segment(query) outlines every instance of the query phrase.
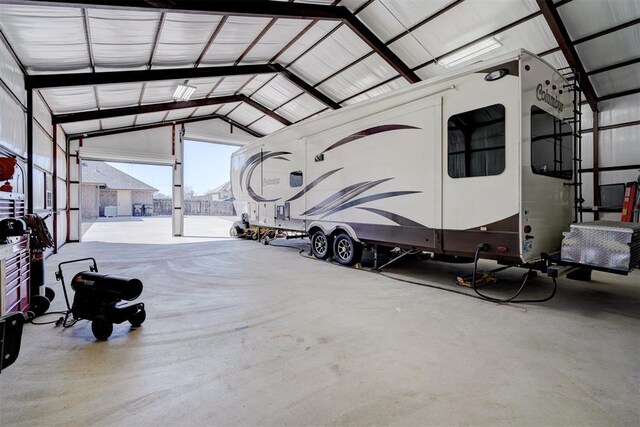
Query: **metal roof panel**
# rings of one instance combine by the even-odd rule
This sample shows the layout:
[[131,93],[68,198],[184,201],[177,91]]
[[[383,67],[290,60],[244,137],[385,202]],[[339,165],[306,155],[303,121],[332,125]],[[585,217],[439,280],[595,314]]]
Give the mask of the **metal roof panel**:
[[90,63],[84,28],[84,23],[81,9],[48,7],[18,6],[2,4],[0,18],[0,27],[19,57],[24,66],[29,70],[35,70],[44,72],[63,71],[76,71],[88,67]]
[[290,67],[297,75],[311,84],[317,83],[347,65],[371,51],[371,48],[366,44],[347,27],[344,25]]
[[283,128],[285,126],[278,121],[268,116],[264,116],[264,117],[255,122],[256,123],[251,124],[250,128],[264,135],[267,135]]
[[270,60],[284,47],[302,30],[311,22],[310,20],[288,19],[278,19],[275,23],[244,58],[241,63],[265,63]]
[[269,22],[271,18],[235,17],[229,17],[208,50],[203,59],[203,64],[232,64],[239,59],[242,54],[246,49],[250,45]]
[[609,0],[587,1],[572,1],[563,5],[558,8],[558,12],[572,40],[576,40],[607,29],[614,26],[627,22],[640,17],[640,1],[634,0]]
[[153,63],[159,65],[182,66],[187,66],[195,64],[195,63],[222,17],[213,15],[205,15],[174,13],[167,13],[165,19],[154,56]]
[[320,89],[334,99],[343,99],[356,94],[388,79],[398,74],[389,64],[376,55],[373,55],[340,73],[319,86]]

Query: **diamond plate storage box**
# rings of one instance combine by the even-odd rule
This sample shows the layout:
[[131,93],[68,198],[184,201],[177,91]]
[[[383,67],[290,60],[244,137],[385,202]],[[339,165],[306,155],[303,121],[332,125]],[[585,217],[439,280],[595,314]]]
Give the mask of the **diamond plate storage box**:
[[611,221],[595,221],[578,224],[572,224],[570,232],[566,234],[562,242],[561,253],[561,261],[584,264],[596,267],[626,272],[638,266],[640,262],[640,223],[627,223]]

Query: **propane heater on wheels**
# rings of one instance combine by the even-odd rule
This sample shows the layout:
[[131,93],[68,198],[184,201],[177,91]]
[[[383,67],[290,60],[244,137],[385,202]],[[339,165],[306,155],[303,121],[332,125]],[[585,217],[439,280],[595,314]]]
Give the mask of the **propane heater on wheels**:
[[[59,263],[56,275],[56,280],[61,281],[64,295],[68,310],[66,315],[62,322],[65,327],[69,327],[82,319],[90,320],[93,334],[97,340],[106,340],[112,335],[114,323],[119,324],[127,321],[134,327],[138,327],[146,320],[146,313],[144,303],[140,302],[129,305],[118,304],[124,300],[132,301],[139,297],[143,289],[143,283],[137,279],[99,273],[95,258],[84,258]],[[74,276],[71,282],[71,287],[75,292],[73,304],[70,304],[62,270],[63,265],[80,262],[83,261],[93,261],[88,271],[81,271]],[[73,318],[70,322],[69,315]]]

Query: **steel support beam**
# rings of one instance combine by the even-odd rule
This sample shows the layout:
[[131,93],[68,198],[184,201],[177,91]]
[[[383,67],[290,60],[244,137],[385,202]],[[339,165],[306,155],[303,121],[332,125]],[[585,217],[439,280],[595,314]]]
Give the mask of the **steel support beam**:
[[287,69],[282,68],[281,75],[287,79],[292,83],[319,101],[323,103],[329,107],[335,110],[341,108],[341,105],[330,98],[318,90],[307,83],[299,77]]
[[27,126],[26,125],[27,150],[27,213],[31,214],[34,213],[34,168],[33,155],[34,151],[33,134],[33,90],[27,90],[27,99],[26,112]]
[[25,84],[28,89],[36,89],[93,85],[142,82],[166,80],[177,80],[198,78],[277,73],[281,71],[282,67],[276,64],[261,64],[257,65],[224,66],[193,68],[182,68],[147,70],[86,73],[54,74],[25,75]]
[[590,82],[586,71],[573,44],[554,4],[552,0],[536,0],[540,9],[560,48],[571,67],[575,69],[580,79],[580,85],[592,111],[597,111],[597,96]]
[[147,105],[87,111],[72,113],[53,115],[52,120],[53,125],[80,121],[95,120],[133,115],[175,110],[239,102],[244,102],[276,120],[286,125],[290,125],[291,122],[245,95],[229,95],[231,96],[213,97],[187,101],[153,104]]
[[92,131],[83,133],[71,134],[67,135],[67,141],[81,139],[120,134],[135,131],[152,129],[180,124],[219,119],[224,121],[253,136],[259,138],[265,136],[225,116],[214,114],[215,115],[201,116],[162,122],[146,124],[110,129]]
[[[600,206],[600,193],[599,188],[600,184],[599,167],[599,119],[599,112],[594,110],[593,115],[593,150],[592,154],[593,162],[593,207]],[[599,220],[599,215],[598,211],[594,211],[594,220]]]
[[173,0],[121,0],[117,2],[102,0],[65,0],[61,1],[39,0],[0,0],[0,4],[3,3],[50,6],[96,8],[111,9],[147,10],[151,9],[169,12],[257,17],[262,17],[296,19],[313,19],[341,21],[346,25],[401,75],[412,83],[420,81],[419,77],[369,29],[344,6],[329,6],[304,3],[261,1],[250,0],[236,1],[229,0],[223,1]]
[[57,141],[58,127],[53,125],[52,146],[53,146],[52,157],[52,175],[53,187],[51,188],[52,194],[52,216],[53,229],[52,231],[54,244],[53,251],[54,255],[58,253],[58,214],[59,216],[58,208],[58,148]]
[[279,64],[259,64],[255,65],[249,65],[169,69],[87,73],[57,74],[25,75],[25,83],[28,88],[39,89],[59,87],[69,87],[91,85],[143,82],[165,80],[176,80],[212,77],[222,77],[240,75],[250,75],[278,73],[319,101],[334,109],[339,109],[340,105],[290,71]]
[[240,102],[244,100],[242,96],[232,95],[223,97],[205,98],[196,100],[145,105],[140,106],[122,107],[108,109],[87,111],[52,115],[52,125],[83,121],[103,119],[156,112],[198,107],[228,103]]

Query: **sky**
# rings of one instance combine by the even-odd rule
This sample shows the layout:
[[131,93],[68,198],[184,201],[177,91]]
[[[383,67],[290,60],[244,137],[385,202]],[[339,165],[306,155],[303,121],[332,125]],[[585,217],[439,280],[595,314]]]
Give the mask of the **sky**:
[[[204,194],[205,192],[223,184],[230,179],[230,156],[239,147],[190,141],[185,141],[184,169],[185,173],[185,190],[189,187],[194,190],[196,195]],[[171,166],[165,166],[147,165],[109,162],[109,164],[157,189],[163,194],[170,195],[172,183]]]

